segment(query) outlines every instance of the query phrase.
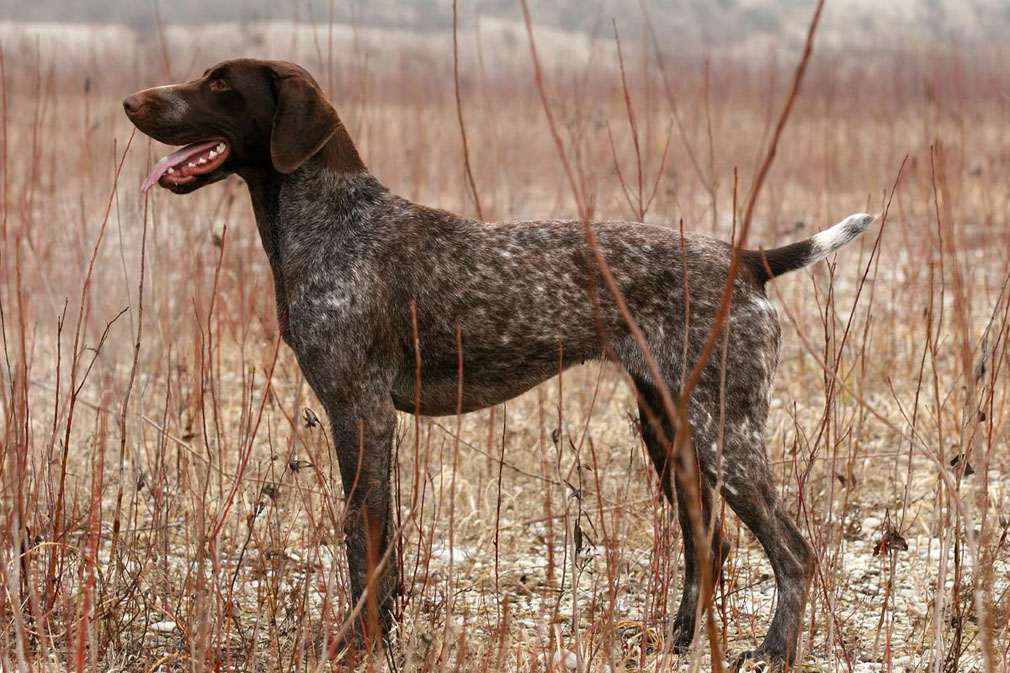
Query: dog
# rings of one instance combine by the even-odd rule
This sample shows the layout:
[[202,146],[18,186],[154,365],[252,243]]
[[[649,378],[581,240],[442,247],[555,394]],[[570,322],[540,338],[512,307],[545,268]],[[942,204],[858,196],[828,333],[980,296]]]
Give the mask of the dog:
[[[708,523],[717,484],[725,500],[761,543],[773,568],[779,596],[769,631],[752,656],[792,663],[815,562],[814,552],[777,499],[762,439],[780,348],[780,325],[764,288],[771,278],[819,261],[859,236],[875,218],[856,214],[809,239],[767,251],[741,250],[731,292],[731,307],[718,338],[727,338],[724,373],[721,354],[707,360],[685,406],[699,487],[688,490],[670,447],[677,427],[664,407],[662,390],[677,391],[716,327],[718,309],[728,282],[734,249],[724,241],[639,223],[562,221],[485,223],[410,202],[389,192],[367,169],[337,113],[308,71],[288,62],[241,59],[219,63],[191,82],[142,90],[123,99],[126,114],[139,130],[161,143],[184,146],[158,161],[142,185],[185,195],[236,173],[247,183],[261,240],[271,267],[280,332],[329,417],[347,508],[345,534],[352,598],[366,605],[358,634],[372,642],[387,629],[400,585],[395,563],[381,563],[396,543],[391,521],[390,465],[397,410],[435,416],[476,410],[507,401],[574,364],[604,358],[622,366],[635,384],[644,442],[670,504],[676,504],[684,534],[686,568],[682,599],[673,624],[674,646],[683,651],[694,637],[701,576],[684,492],[697,494],[703,521]],[[715,575],[729,552],[717,525],[706,531]],[[608,286],[593,248],[601,254],[613,282]],[[622,311],[621,300],[640,331],[637,337]]]

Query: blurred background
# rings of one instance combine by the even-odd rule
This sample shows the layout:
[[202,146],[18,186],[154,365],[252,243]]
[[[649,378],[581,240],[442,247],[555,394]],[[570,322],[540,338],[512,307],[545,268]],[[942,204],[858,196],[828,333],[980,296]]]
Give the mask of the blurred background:
[[[331,0],[273,2],[269,0],[222,0],[212,3],[193,0],[138,2],[131,0],[40,0],[25,2],[6,1],[1,19],[22,21],[117,23],[144,29],[160,18],[167,23],[190,25],[211,22],[227,22],[245,25],[275,21],[356,23],[362,27],[398,29],[421,32],[441,31],[451,26],[452,0],[377,0],[362,2]],[[1000,38],[1010,19],[1010,7],[998,0],[896,0],[887,3],[868,0],[839,0],[827,5],[821,40],[845,41],[857,48],[888,40],[893,48],[909,40],[957,40],[972,44]],[[734,43],[774,40],[784,44],[801,38],[812,4],[804,0],[654,0],[646,4],[657,32],[677,41],[676,49],[719,48]],[[576,34],[593,34],[601,20],[641,21],[642,3],[601,0],[532,0],[529,5],[539,24]],[[482,0],[460,3],[460,19],[471,24],[475,14],[502,22],[522,22],[520,4],[511,0]]]

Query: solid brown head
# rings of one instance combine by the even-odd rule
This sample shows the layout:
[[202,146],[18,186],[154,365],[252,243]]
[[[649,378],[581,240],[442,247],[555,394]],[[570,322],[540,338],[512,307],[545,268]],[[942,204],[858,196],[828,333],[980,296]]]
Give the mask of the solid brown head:
[[239,59],[220,63],[206,71],[202,77],[187,83],[146,89],[124,98],[123,104],[127,115],[140,131],[163,143],[185,146],[158,161],[141,188],[144,192],[156,183],[176,193],[187,193],[237,172],[244,175],[272,172],[282,174],[291,173],[319,153],[333,169],[349,171],[364,170],[363,165],[335,110],[312,77],[301,67],[288,62]]

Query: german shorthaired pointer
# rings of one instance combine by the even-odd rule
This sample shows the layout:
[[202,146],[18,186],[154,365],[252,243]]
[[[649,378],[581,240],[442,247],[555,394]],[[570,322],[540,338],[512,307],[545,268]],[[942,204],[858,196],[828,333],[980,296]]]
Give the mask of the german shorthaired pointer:
[[[143,90],[124,99],[126,114],[142,132],[161,142],[184,146],[158,162],[142,186],[145,191],[155,184],[182,195],[237,173],[248,186],[261,239],[272,268],[280,330],[330,419],[348,509],[345,530],[353,598],[368,597],[358,632],[372,641],[386,629],[400,584],[395,563],[378,563],[392,543],[390,461],[397,410],[435,416],[465,412],[504,402],[558,373],[560,352],[566,366],[604,357],[622,365],[636,384],[645,443],[671,504],[676,498],[682,526],[687,530],[687,508],[669,459],[672,426],[662,408],[659,383],[678,391],[684,369],[695,363],[713,327],[733,252],[726,242],[640,223],[600,222],[591,225],[604,259],[658,366],[663,380],[657,382],[598,270],[579,221],[481,222],[409,202],[387,191],[364,165],[337,113],[308,72],[291,63],[242,59],[220,63],[192,82]],[[780,346],[780,324],[764,289],[769,278],[819,261],[863,233],[874,218],[859,213],[805,241],[764,252],[744,251],[732,295],[727,361],[721,481],[722,496],[760,541],[773,566],[779,598],[768,635],[754,654],[780,663],[793,660],[814,562],[813,551],[777,499],[763,445],[763,433]],[[711,357],[686,406],[701,483],[702,512],[708,516],[718,475],[721,357]],[[689,646],[694,634],[700,583],[692,535],[687,533],[684,595],[673,627],[677,648]],[[717,525],[711,532],[713,568],[717,573],[728,552]]]

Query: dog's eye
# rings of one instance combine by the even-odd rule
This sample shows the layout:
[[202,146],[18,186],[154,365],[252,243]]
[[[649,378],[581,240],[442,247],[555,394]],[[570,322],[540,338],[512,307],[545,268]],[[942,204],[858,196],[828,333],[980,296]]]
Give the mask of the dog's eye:
[[224,92],[230,90],[230,86],[222,78],[216,77],[211,79],[209,85],[211,90],[215,92]]

